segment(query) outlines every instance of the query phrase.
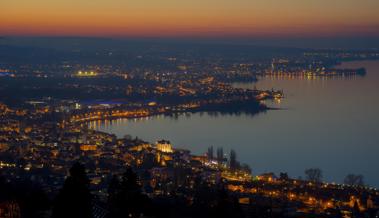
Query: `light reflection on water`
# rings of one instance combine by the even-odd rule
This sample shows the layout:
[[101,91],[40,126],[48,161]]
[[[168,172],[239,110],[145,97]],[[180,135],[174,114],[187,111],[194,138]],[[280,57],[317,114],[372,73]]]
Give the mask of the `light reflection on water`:
[[367,73],[366,77],[310,78],[275,78],[267,77],[263,78],[256,84],[234,84],[240,87],[264,89],[278,89],[284,91],[286,97],[279,102],[266,102],[271,106],[282,108],[284,110],[275,110],[253,116],[245,115],[210,115],[206,113],[189,114],[176,117],[159,116],[129,120],[121,119],[110,122],[103,122],[99,121],[91,123],[93,128],[116,134],[120,137],[129,134],[153,142],[159,139],[168,139],[177,147],[189,149],[197,154],[204,153],[210,145],[224,147],[224,151],[235,149],[240,160],[250,164],[255,173],[287,171],[293,177],[302,176],[305,168],[316,167],[323,169],[325,179],[329,181],[342,182],[344,176],[350,173],[363,174],[367,183],[379,187],[379,174],[377,170],[379,163],[379,114],[379,61],[345,62],[342,67],[350,68],[366,67]]

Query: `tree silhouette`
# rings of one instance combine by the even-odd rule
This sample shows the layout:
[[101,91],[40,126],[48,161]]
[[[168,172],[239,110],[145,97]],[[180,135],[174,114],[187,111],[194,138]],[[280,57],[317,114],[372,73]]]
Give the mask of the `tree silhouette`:
[[128,168],[122,176],[121,181],[115,175],[110,183],[108,191],[109,193],[108,203],[110,212],[110,217],[116,217],[114,218],[123,217],[140,217],[143,212],[145,212],[144,208],[146,208],[148,203],[148,198],[142,193],[140,185],[138,183],[138,179],[136,175],[131,168]]
[[89,188],[89,180],[87,176],[85,171],[85,167],[79,163],[75,163],[70,170],[70,174],[65,181],[63,187],[60,191],[56,199],[53,210],[53,218],[65,218],[69,217],[76,218],[91,218],[92,216],[91,202],[92,198]]
[[323,176],[322,175],[322,170],[318,168],[310,168],[305,170],[305,174],[307,178],[307,180],[317,183],[321,182]]
[[120,212],[118,206],[117,207],[118,202],[117,202],[121,184],[120,185],[120,181],[117,176],[113,176],[110,182],[109,181],[108,192],[108,202],[110,213],[110,217],[116,217]]
[[247,164],[242,164],[241,169],[242,170],[247,173],[251,174],[252,172],[252,171],[251,167]]
[[219,164],[222,164],[224,160],[224,155],[223,148],[221,147],[217,149],[217,160]]
[[353,186],[364,186],[364,179],[363,175],[348,174],[345,178],[344,181],[345,184]]
[[288,180],[289,178],[288,173],[284,172],[281,172],[279,178],[282,180]]
[[3,177],[0,176],[0,202],[7,202],[12,203],[17,207],[13,207],[13,209],[21,213],[21,217],[34,218],[40,217],[45,212],[50,209],[50,203],[48,197],[41,187],[37,184],[33,183],[29,180],[15,181],[8,181]]
[[232,149],[230,152],[230,158],[229,163],[231,170],[237,170],[239,168],[239,164],[237,160],[237,155],[235,151],[235,150]]
[[214,158],[214,153],[213,146],[210,146],[208,149],[207,154],[208,160],[213,160]]
[[204,181],[199,178],[195,179],[195,187],[193,203],[192,207],[193,209],[193,217],[219,218],[223,218],[236,217],[236,218],[243,217],[242,211],[239,204],[237,199],[235,199],[229,195],[225,187],[225,184],[221,183],[217,186],[213,186]]

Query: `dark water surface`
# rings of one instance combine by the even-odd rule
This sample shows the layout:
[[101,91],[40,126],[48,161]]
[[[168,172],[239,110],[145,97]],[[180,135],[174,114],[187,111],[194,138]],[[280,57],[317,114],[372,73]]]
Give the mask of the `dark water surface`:
[[186,116],[182,115],[176,118],[160,116],[144,119],[130,120],[122,119],[111,122],[91,123],[90,125],[96,129],[115,134],[120,137],[129,134],[153,142],[159,139],[169,139],[175,147],[189,149],[196,154],[203,154],[210,145],[224,147],[224,151],[228,153],[231,148],[235,149],[239,160],[249,164],[255,174],[266,172],[287,172],[294,177],[303,176],[304,168],[317,167],[323,169],[324,179],[331,182],[342,182],[344,177],[349,173],[364,174],[366,183],[379,188],[379,61],[344,62],[341,67],[348,68],[366,67],[368,73],[365,77],[317,79],[309,78],[261,78],[259,82],[255,84],[246,83],[233,85],[240,87],[252,88],[256,85],[258,89],[283,89],[287,97],[280,102],[266,102],[271,106],[282,108],[284,110],[274,110],[254,116],[244,115],[221,115],[217,116],[199,113]]

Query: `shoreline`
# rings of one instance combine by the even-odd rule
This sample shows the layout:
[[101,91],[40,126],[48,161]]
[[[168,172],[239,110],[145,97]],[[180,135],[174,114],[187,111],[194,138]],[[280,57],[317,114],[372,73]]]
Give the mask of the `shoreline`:
[[272,110],[285,110],[282,108],[267,107],[262,110],[253,113],[251,112],[246,112],[244,111],[238,112],[208,111],[200,111],[202,110],[194,111],[185,111],[170,113],[156,113],[144,116],[123,116],[105,117],[80,121],[69,121],[69,123],[74,124],[82,124],[94,122],[99,121],[112,121],[120,119],[130,120],[134,119],[138,119],[154,117],[160,116],[169,117],[181,116],[187,114],[187,113],[194,114],[201,113],[205,113],[210,114],[208,113],[227,114],[236,115],[239,113],[247,115],[254,116],[260,113],[263,113]]

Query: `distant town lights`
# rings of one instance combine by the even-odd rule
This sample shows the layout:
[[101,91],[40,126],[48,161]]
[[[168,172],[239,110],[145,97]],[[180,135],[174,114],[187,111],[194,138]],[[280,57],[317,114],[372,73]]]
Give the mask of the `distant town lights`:
[[90,77],[97,76],[97,73],[93,71],[78,71],[76,75],[76,76],[81,77]]

